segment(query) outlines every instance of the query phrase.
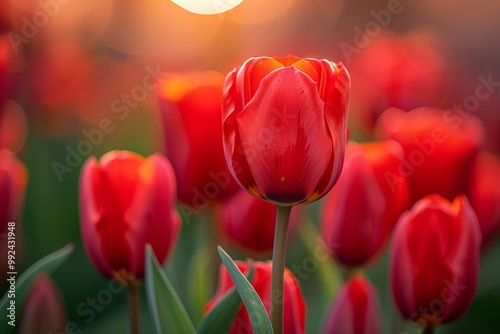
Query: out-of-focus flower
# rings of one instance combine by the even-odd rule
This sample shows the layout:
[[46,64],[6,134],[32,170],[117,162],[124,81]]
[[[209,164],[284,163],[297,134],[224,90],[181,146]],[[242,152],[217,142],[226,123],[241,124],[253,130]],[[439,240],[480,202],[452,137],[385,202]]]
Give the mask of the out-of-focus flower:
[[0,116],[2,111],[1,110],[5,100],[9,95],[11,87],[11,81],[10,83],[12,67],[11,69],[13,58],[13,51],[7,35],[0,35]]
[[151,244],[153,250],[160,263],[164,262],[173,248],[180,228],[180,218],[175,208],[175,200],[176,184],[173,170],[167,159],[158,154],[145,158],[129,151],[111,151],[103,156],[98,162],[93,156],[87,160],[80,175],[80,211],[82,235],[86,250],[95,267],[105,276],[118,278],[123,277],[142,278],[144,273],[144,250],[146,244]]
[[377,292],[370,282],[363,275],[357,275],[344,284],[339,293],[329,314],[323,334],[375,334],[382,333],[381,318],[382,320]]
[[437,107],[441,106],[448,88],[448,84],[445,79],[448,75],[445,70],[445,60],[443,56],[445,43],[434,34],[424,33],[418,33],[402,36],[398,36],[389,31],[384,31],[381,35],[371,40],[358,56],[354,55],[350,70],[353,80],[352,112],[354,116],[352,120],[365,131],[370,132],[380,114],[388,108],[393,107],[409,110],[422,106]]
[[475,213],[465,197],[460,195],[452,203],[437,195],[432,195],[422,199],[409,211],[402,215],[395,228],[390,263],[390,282],[394,299],[401,314],[406,318],[419,323],[425,327],[434,327],[458,318],[465,312],[472,302],[477,286],[481,240],[481,234]]
[[[305,333],[306,305],[298,282],[290,271],[285,270],[284,279],[284,327],[283,332],[289,334]],[[271,284],[272,266],[271,261],[265,262],[260,262],[256,261],[252,263],[254,270],[254,276],[251,283],[262,301],[268,313],[270,312]],[[219,273],[219,278],[217,290],[215,296],[207,305],[206,310],[210,310],[228,290],[234,287],[232,280],[225,267],[221,265]],[[241,305],[230,329],[229,334],[248,333],[252,333],[252,328],[248,313],[242,304]],[[236,264],[241,272],[246,275],[249,271],[249,267],[248,263],[236,260]]]
[[[15,237],[14,241],[16,252],[16,266],[22,262],[23,245],[21,215],[21,211],[28,175],[25,165],[9,150],[4,148],[0,150],[0,253],[7,255],[8,246],[13,244],[9,240],[9,230]],[[0,261],[0,289],[5,285],[7,272],[12,271],[7,269],[8,261]]]
[[[235,195],[220,204],[218,212],[217,223],[222,236],[231,245],[241,249],[246,252],[265,253],[272,251],[275,231],[276,211],[275,205],[261,200],[249,194],[243,190],[239,190]],[[299,207],[295,207],[292,211],[290,219],[289,235],[291,235],[299,222],[301,213]]]
[[330,249],[331,254],[344,265],[352,267],[362,265],[374,257],[381,250],[400,215],[409,208],[410,195],[408,181],[404,178],[395,179],[392,175],[396,174],[400,160],[405,155],[399,143],[390,140],[383,142],[377,142],[361,144],[351,143],[347,145],[345,166],[337,184],[329,194],[323,208],[322,219],[322,235]]
[[479,154],[473,166],[468,186],[467,196],[473,209],[476,213],[482,234],[482,239],[483,245],[493,238],[499,232],[500,226],[500,157],[484,151]]
[[[30,80],[32,82],[30,94],[33,104],[38,107],[37,111],[42,112],[47,116],[56,113],[60,118],[62,113],[67,113],[70,111],[85,98],[90,98],[88,93],[92,86],[91,82],[93,71],[92,64],[83,47],[73,40],[69,39],[64,39],[50,43],[38,54],[34,63]],[[62,116],[68,117],[68,115],[62,114]]]
[[0,105],[0,148],[6,148],[14,152],[19,152],[24,145],[27,137],[27,132],[28,122],[25,114],[19,104],[11,100],[7,100],[3,105]]
[[235,69],[227,75],[224,86],[223,119],[223,136],[226,159],[233,175],[242,187],[258,198],[277,204],[286,206],[311,202],[324,196],[335,184],[339,176],[343,165],[345,146],[348,135],[347,122],[347,112],[350,89],[350,80],[348,72],[343,65],[326,60],[288,56],[284,58],[261,57],[248,59],[243,65]]
[[66,322],[67,318],[63,299],[61,294],[54,282],[46,274],[42,273],[37,276],[32,285],[24,302],[19,325],[19,333],[26,334],[53,333],[62,333],[66,331]]
[[397,175],[392,175],[396,180],[407,177],[410,183],[412,203],[428,195],[436,193],[451,201],[455,196],[465,193],[467,186],[467,182],[475,157],[482,147],[484,140],[484,129],[479,120],[470,115],[465,115],[456,110],[452,111],[447,111],[429,108],[420,108],[407,112],[392,107],[382,114],[376,126],[376,131],[379,136],[386,139],[392,139],[400,143],[405,153],[404,159],[399,163]]
[[228,169],[224,156],[222,145],[221,104],[223,77],[221,73],[210,71],[193,73],[173,73],[165,75],[157,90],[158,94],[164,132],[166,153],[176,173],[178,188],[178,195],[181,201],[196,208],[204,208],[210,201],[223,199],[233,194],[238,188]]
[[2,225],[2,235],[4,231],[3,224],[11,220],[20,220],[20,210],[22,205],[27,179],[27,172],[26,168],[22,162],[18,160],[16,156],[10,151],[6,149],[0,149],[0,221]]

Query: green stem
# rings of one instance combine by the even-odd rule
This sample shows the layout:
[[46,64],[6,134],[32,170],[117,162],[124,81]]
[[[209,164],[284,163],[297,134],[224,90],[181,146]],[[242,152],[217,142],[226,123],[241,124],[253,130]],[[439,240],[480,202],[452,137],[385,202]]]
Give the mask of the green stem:
[[283,330],[283,299],[284,295],[283,291],[284,281],[284,274],[286,254],[287,244],[287,239],[289,219],[292,207],[288,207],[277,205],[277,209],[274,242],[272,264],[272,273],[271,296],[270,318],[274,334],[282,334]]
[[129,315],[130,331],[131,334],[141,334],[140,323],[140,299],[139,294],[140,290],[139,283],[132,281],[127,286],[127,294]]

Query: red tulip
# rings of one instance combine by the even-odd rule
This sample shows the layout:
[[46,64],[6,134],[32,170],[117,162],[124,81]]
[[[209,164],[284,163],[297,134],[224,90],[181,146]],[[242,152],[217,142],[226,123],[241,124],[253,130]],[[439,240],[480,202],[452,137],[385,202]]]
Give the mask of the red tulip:
[[[11,86],[10,77],[11,68],[14,55],[11,43],[6,35],[0,35],[0,114],[2,111],[2,107],[4,102],[8,96],[10,92]],[[0,24],[1,27],[1,21]]]
[[351,112],[355,115],[352,120],[365,131],[371,132],[379,116],[389,107],[395,107],[408,110],[422,106],[440,107],[451,81],[451,73],[447,73],[447,68],[454,68],[448,65],[452,57],[445,53],[446,41],[441,40],[437,34],[421,33],[413,33],[401,36],[397,35],[391,31],[385,30],[378,36],[372,39],[367,47],[358,55],[354,55],[350,70],[353,79],[352,100]]
[[172,249],[180,229],[180,218],[175,208],[175,198],[176,184],[171,164],[162,156],[157,154],[144,158],[134,153],[125,151],[113,151],[104,155],[99,162],[93,157],[89,158],[83,166],[80,178],[80,210],[82,235],[86,250],[95,267],[106,277],[126,277],[131,275],[141,279],[144,274],[145,245],[150,243],[156,256],[160,262],[164,262]]
[[66,330],[66,322],[67,318],[62,295],[53,281],[46,274],[42,273],[35,279],[23,305],[19,327],[19,333],[27,334],[50,333],[64,333]]
[[349,280],[341,289],[338,296],[335,301],[332,309],[329,314],[324,333],[329,334],[375,334],[382,333],[380,308],[376,289],[372,285],[363,275],[357,275]]
[[378,254],[391,232],[398,218],[409,206],[410,195],[408,181],[404,178],[396,180],[390,177],[391,173],[396,173],[400,160],[404,154],[400,145],[393,141],[360,144],[349,143],[346,152],[346,158],[345,167],[336,186],[327,196],[322,215],[322,235],[330,249],[330,253],[339,261],[347,266],[353,267],[362,265]]
[[[285,270],[284,283],[284,333],[291,334],[305,333],[306,304],[298,283],[293,275],[290,271]],[[270,309],[271,277],[272,266],[271,261],[265,262],[258,262],[251,262],[254,267],[254,276],[251,283],[262,301],[268,313]],[[215,296],[208,304],[206,310],[210,310],[224,295],[230,289],[234,286],[232,280],[224,266],[222,264],[219,272],[219,280],[217,290]],[[228,334],[253,333],[248,314],[244,306],[241,305]],[[236,261],[238,268],[246,275],[249,269],[249,265],[246,262]]]
[[8,221],[20,221],[20,216],[22,203],[27,180],[27,172],[26,168],[22,162],[18,160],[16,156],[10,151],[6,149],[0,149],[0,222],[1,226],[0,235],[3,235]]
[[481,152],[478,156],[473,166],[471,175],[469,181],[467,195],[471,205],[477,215],[478,221],[481,229],[483,245],[497,235],[500,229],[500,158],[492,154],[485,152]]
[[179,199],[190,206],[200,209],[205,207],[210,201],[227,198],[237,190],[237,185],[234,181],[227,167],[222,147],[221,105],[223,76],[216,72],[201,72],[188,74],[170,74],[165,76],[158,88],[159,102],[163,124],[166,153],[176,173]]
[[468,177],[471,171],[473,161],[483,144],[484,138],[483,128],[478,119],[468,114],[460,113],[456,111],[444,111],[428,108],[420,108],[407,112],[393,108],[386,110],[377,123],[377,131],[381,137],[399,142],[403,148],[405,156],[398,166],[398,173],[391,176],[396,180],[407,177],[410,183],[413,203],[426,196],[435,193],[450,200],[466,191]]
[[[220,232],[224,239],[230,244],[247,252],[263,253],[272,251],[275,231],[276,207],[272,204],[261,200],[252,196],[245,191],[241,190],[227,200],[221,203],[218,213],[217,222]],[[289,235],[299,222],[300,216],[300,207],[297,207],[292,210],[290,221]]]
[[228,74],[224,83],[223,124],[223,137],[225,154],[230,170],[241,186],[255,196],[273,203],[286,206],[302,203],[309,203],[322,197],[334,186],[341,172],[348,133],[346,121],[350,87],[349,73],[341,63],[336,64],[327,60],[305,59],[289,56],[285,58],[258,57],[248,59],[245,63]]
[[418,322],[425,327],[435,327],[440,324],[459,318],[471,304],[476,290],[481,242],[481,234],[475,213],[464,196],[459,196],[451,203],[438,195],[431,195],[417,202],[411,210],[403,214],[397,224],[395,229],[390,262],[390,277],[393,296],[400,312],[405,318]]
[[[1,254],[5,254],[5,260],[0,262],[0,291],[4,291],[3,287],[7,284],[6,280],[7,272],[12,271],[8,269],[7,255],[9,250],[8,246],[13,244],[15,240],[16,266],[18,267],[22,261],[23,245],[21,217],[21,211],[27,179],[27,171],[24,165],[13,153],[6,149],[0,149],[0,250]],[[9,241],[9,232],[13,232],[15,239]]]

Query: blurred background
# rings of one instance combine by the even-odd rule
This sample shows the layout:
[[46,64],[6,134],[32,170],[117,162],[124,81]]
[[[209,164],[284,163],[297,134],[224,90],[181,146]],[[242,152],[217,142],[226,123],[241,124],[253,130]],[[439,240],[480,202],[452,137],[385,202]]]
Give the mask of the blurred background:
[[[88,298],[94,298],[110,283],[98,275],[87,259],[80,238],[78,206],[78,179],[81,166],[89,155],[100,156],[113,149],[127,149],[147,156],[163,149],[156,94],[144,80],[148,76],[155,79],[158,72],[197,70],[217,70],[224,74],[251,56],[280,56],[289,54],[342,61],[353,76],[350,115],[351,140],[370,139],[375,120],[387,107],[394,106],[408,110],[420,106],[448,108],[471,103],[470,111],[484,122],[487,132],[487,150],[500,154],[500,86],[492,87],[491,94],[476,105],[468,97],[474,95],[481,78],[500,82],[500,2],[493,0],[418,0],[363,1],[323,0],[246,0],[230,11],[215,15],[194,15],[168,0],[121,1],[105,0],[3,0],[0,4],[0,143],[15,153],[26,164],[29,174],[22,218],[24,238],[22,264],[24,269],[43,256],[71,242],[76,245],[75,253],[55,277],[64,298],[68,319],[75,322],[82,333],[126,333],[127,320],[124,294],[114,294],[111,302],[90,317]],[[165,268],[196,323],[201,316],[203,304],[212,296],[215,282],[202,275],[204,257],[199,252],[208,241],[203,238],[211,223],[209,215],[202,214],[185,224],[175,252]],[[497,313],[500,305],[500,246],[497,242],[484,251],[477,299],[464,318],[440,329],[438,333],[494,333],[500,330]],[[338,288],[340,273],[329,260],[300,282],[308,303],[307,333],[316,333]],[[300,263],[311,255],[317,245],[316,232],[320,202],[306,207],[309,228],[303,229],[291,242],[288,265]],[[393,332],[395,314],[388,291],[386,254],[367,269],[367,274],[378,288],[384,311],[386,333]],[[103,119],[109,119],[112,129],[87,146],[80,144],[92,131],[101,127]],[[249,254],[233,253],[235,257],[244,258]],[[325,293],[325,276],[330,280]],[[148,330],[147,313],[143,321]]]

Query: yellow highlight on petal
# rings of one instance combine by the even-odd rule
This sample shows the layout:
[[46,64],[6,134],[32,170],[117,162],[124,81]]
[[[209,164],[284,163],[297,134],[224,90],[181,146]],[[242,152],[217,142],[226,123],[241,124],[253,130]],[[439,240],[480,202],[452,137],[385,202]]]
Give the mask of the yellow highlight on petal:
[[280,181],[283,182],[285,181],[285,177],[283,177],[285,176],[281,177]]
[[172,0],[172,2],[185,9],[193,13],[205,15],[210,15],[219,14],[227,11],[235,7],[244,1],[242,0]]

